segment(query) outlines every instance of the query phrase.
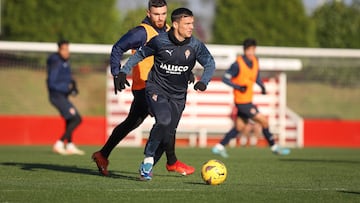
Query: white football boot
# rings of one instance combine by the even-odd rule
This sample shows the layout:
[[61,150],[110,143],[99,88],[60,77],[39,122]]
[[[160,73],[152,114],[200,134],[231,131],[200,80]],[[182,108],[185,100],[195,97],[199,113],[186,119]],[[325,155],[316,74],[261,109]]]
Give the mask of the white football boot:
[[53,152],[61,155],[66,155],[67,153],[65,149],[65,146],[63,141],[59,140],[53,145]]
[[66,154],[69,155],[84,155],[85,153],[85,152],[79,149],[72,143],[68,143],[66,146]]

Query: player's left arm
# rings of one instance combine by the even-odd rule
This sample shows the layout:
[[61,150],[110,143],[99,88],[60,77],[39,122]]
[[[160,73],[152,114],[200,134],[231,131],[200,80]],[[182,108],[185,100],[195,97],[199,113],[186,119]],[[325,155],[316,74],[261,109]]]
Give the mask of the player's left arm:
[[58,85],[57,84],[57,79],[61,68],[59,64],[54,58],[55,57],[50,57],[47,62],[48,70],[48,79],[47,77],[49,88],[55,90],[56,90]]
[[73,76],[69,85],[70,93],[72,96],[75,96],[79,94],[78,86],[76,80],[74,78]]
[[205,85],[209,85],[208,84],[212,77],[215,71],[215,62],[213,57],[206,47],[202,42],[199,42],[198,47],[198,48],[196,51],[197,56],[196,57],[197,61],[201,64],[204,69],[204,71],[201,77],[200,82],[201,82]]
[[262,94],[266,94],[266,90],[263,82],[262,81],[261,77],[260,76],[260,72],[258,71],[257,75],[256,82],[260,87],[261,88],[261,92]]

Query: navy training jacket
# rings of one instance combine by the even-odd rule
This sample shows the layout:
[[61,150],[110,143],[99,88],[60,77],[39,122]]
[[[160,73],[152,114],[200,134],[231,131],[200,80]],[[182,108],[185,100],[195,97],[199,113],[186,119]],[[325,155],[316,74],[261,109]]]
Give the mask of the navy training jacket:
[[68,94],[70,90],[69,85],[71,84],[72,78],[71,70],[70,65],[68,60],[64,60],[58,53],[54,53],[49,56],[47,60],[47,86],[49,91],[53,91],[60,92],[66,94]]
[[188,86],[189,77],[194,66],[197,61],[205,68],[200,81],[207,85],[211,79],[215,70],[215,62],[212,56],[204,44],[193,36],[187,40],[186,44],[175,44],[169,37],[172,33],[171,29],[169,32],[160,34],[149,41],[145,46],[140,48],[134,55],[130,57],[128,61],[120,71],[128,74],[131,70],[131,68],[143,59],[154,54],[154,65],[149,74],[147,84],[155,85],[166,94],[175,98],[185,98]]

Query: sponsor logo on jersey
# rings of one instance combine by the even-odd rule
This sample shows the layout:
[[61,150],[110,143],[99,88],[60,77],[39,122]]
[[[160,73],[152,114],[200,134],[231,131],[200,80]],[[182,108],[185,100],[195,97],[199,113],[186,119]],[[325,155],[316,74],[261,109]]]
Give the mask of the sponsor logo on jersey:
[[163,62],[160,66],[161,69],[166,70],[166,73],[172,74],[176,74],[179,75],[183,72],[185,72],[190,68],[187,66],[183,66],[168,64],[163,64]]

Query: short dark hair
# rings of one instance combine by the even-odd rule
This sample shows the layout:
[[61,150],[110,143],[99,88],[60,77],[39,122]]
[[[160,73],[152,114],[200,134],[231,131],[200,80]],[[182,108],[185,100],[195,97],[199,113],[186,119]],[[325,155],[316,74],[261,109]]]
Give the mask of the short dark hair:
[[69,44],[69,41],[64,39],[59,40],[57,43],[59,49],[63,44]]
[[151,7],[160,7],[167,6],[167,4],[166,0],[149,0],[148,3],[148,9],[150,10]]
[[174,10],[171,15],[171,20],[172,22],[177,21],[184,17],[193,17],[193,15],[192,11],[186,8],[178,8]]
[[256,46],[257,44],[256,40],[251,38],[248,38],[244,40],[243,45],[243,49],[245,50],[250,47],[252,46]]

